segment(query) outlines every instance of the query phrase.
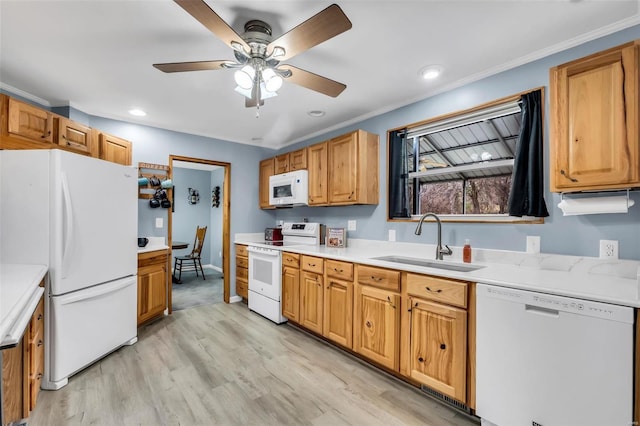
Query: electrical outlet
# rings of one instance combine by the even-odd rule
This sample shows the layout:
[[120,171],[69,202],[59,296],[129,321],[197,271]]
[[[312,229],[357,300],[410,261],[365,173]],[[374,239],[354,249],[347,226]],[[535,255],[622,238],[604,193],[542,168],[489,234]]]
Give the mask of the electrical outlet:
[[392,230],[388,230],[388,241],[393,242],[397,241],[396,240],[396,230],[390,229]]
[[347,230],[350,231],[356,231],[356,220],[348,220]]
[[157,217],[155,220],[155,227],[158,228],[163,228],[163,218],[161,217]]
[[600,243],[599,257],[602,259],[618,259],[618,240],[600,240],[599,245]]
[[526,239],[526,252],[532,254],[536,254],[540,253],[540,246],[541,240],[540,236],[527,236]]

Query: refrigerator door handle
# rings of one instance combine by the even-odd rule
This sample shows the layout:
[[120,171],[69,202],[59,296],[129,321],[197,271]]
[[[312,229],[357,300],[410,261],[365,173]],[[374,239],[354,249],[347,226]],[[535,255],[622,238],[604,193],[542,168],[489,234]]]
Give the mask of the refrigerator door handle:
[[74,292],[63,296],[58,296],[59,305],[67,305],[92,299],[98,298],[107,294],[114,293],[119,290],[128,286],[135,284],[135,277],[131,277],[128,279],[123,279],[100,285],[83,290]]
[[69,267],[68,263],[72,257],[70,253],[72,243],[74,238],[73,217],[73,212],[71,198],[66,174],[62,171],[61,176],[62,189],[65,215],[65,227],[64,246],[62,256],[62,269],[61,274],[62,278],[66,278],[66,273]]

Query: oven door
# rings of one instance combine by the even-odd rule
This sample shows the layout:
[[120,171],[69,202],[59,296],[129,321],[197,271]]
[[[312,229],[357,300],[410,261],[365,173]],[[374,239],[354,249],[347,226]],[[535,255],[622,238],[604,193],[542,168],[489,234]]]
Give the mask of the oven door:
[[249,258],[249,266],[248,270],[249,276],[248,283],[249,291],[257,293],[276,301],[280,301],[281,285],[281,252],[277,250],[248,246]]

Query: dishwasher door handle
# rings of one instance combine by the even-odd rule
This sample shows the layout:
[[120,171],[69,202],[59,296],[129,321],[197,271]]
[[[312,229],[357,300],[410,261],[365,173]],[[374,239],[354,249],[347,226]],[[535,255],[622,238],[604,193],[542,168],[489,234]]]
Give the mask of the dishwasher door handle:
[[557,310],[543,307],[527,304],[525,304],[525,311],[529,313],[558,318],[559,316],[559,311]]

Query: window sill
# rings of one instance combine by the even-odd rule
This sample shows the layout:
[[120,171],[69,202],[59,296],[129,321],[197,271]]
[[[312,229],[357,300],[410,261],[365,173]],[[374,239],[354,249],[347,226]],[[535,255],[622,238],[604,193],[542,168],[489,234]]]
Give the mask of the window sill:
[[[444,214],[438,216],[442,222],[475,223],[498,223],[521,224],[544,224],[544,218],[528,217],[530,216],[520,217],[511,216],[504,214],[492,214],[460,215],[450,215]],[[404,218],[388,219],[387,222],[418,222],[422,215],[414,215],[410,218]],[[435,221],[433,218],[429,217],[424,220],[430,222]]]

